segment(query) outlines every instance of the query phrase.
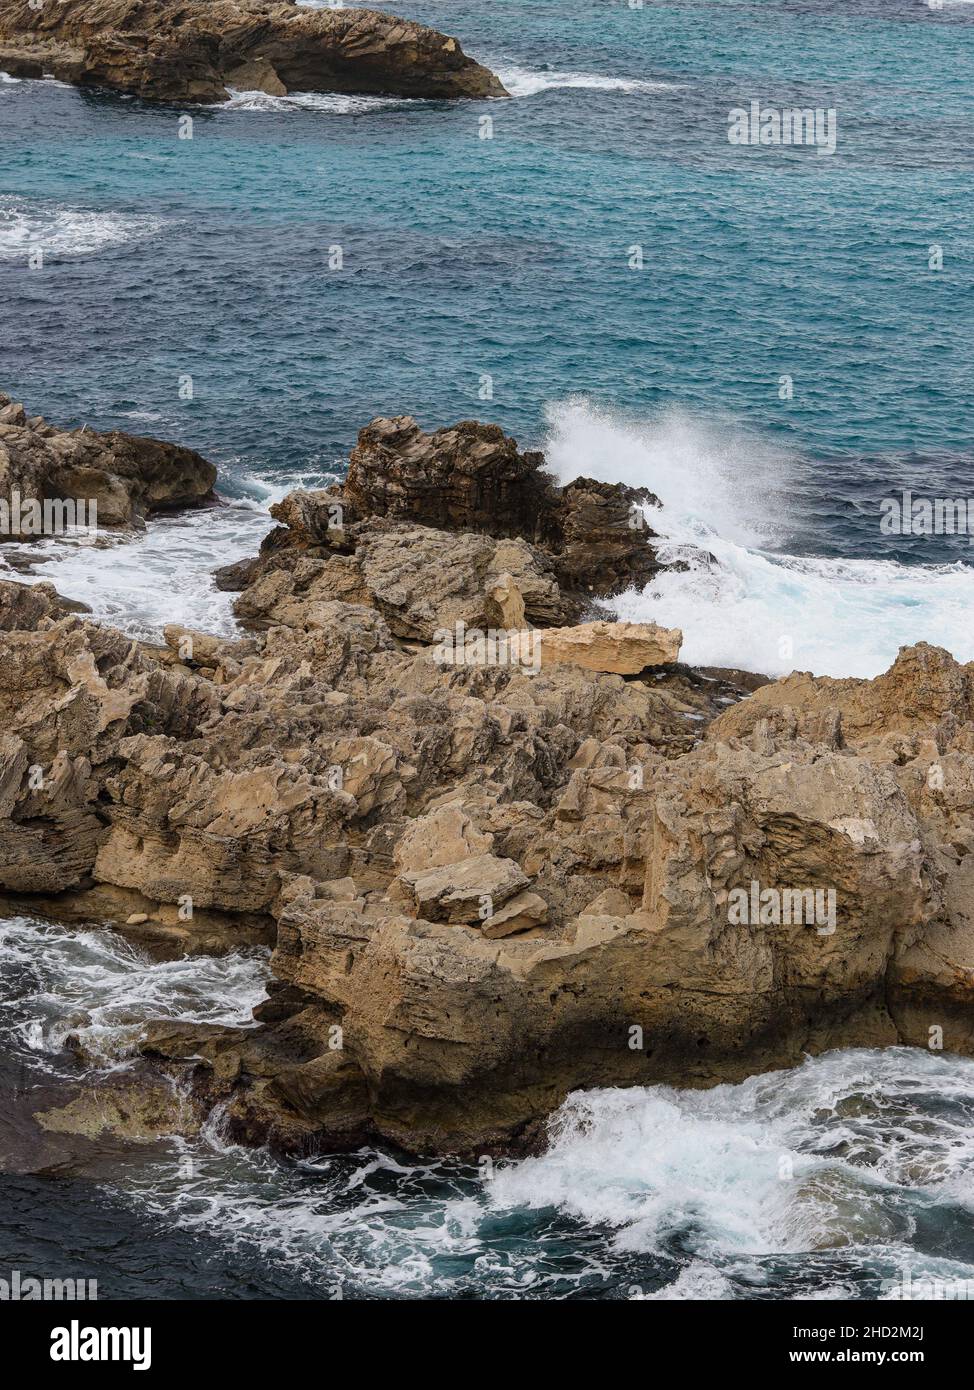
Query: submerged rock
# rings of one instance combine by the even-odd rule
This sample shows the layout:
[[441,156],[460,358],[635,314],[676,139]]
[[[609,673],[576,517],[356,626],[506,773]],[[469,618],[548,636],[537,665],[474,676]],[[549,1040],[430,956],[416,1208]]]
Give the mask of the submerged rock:
[[456,39],[395,15],[357,8],[307,9],[283,0],[57,0],[56,4],[37,5],[28,0],[0,0],[0,68],[20,77],[54,76],[70,83],[99,86],[167,102],[221,102],[229,97],[228,87],[280,95],[290,92],[340,92],[427,98],[488,98],[508,95],[498,77],[463,53]]

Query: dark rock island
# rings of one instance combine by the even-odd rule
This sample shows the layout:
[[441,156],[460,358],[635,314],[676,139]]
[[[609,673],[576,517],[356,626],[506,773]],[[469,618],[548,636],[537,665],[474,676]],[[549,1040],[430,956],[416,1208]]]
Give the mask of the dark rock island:
[[0,69],[29,79],[49,75],[74,84],[108,88],[158,101],[211,103],[227,100],[229,87],[281,95],[293,92],[384,94],[415,98],[488,98],[508,95],[496,75],[464,54],[457,40],[418,23],[366,9],[307,9],[285,0],[55,0],[37,7],[24,0],[0,0]]

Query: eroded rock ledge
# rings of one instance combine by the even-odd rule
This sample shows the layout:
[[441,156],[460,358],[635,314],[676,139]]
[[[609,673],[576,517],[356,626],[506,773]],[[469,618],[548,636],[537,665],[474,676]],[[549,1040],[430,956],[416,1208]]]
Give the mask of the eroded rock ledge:
[[456,39],[398,16],[364,9],[307,9],[284,0],[57,0],[37,6],[26,0],[0,0],[0,68],[20,77],[54,76],[70,83],[105,87],[164,102],[218,102],[228,99],[228,87],[278,94],[310,91],[393,95],[422,98],[488,98],[508,95],[496,75],[465,55]]
[[102,433],[88,429],[62,430],[38,415],[28,416],[23,404],[0,392],[0,497],[7,505],[12,522],[0,535],[0,540],[29,540],[37,537],[27,529],[19,534],[13,522],[25,518],[15,503],[72,501],[96,505],[98,527],[140,527],[147,516],[160,511],[196,506],[215,501],[216,468],[195,451],[166,442],[117,431]]
[[[928,1044],[939,1028],[945,1049],[973,1052],[974,668],[925,643],[903,650],[888,673],[873,681],[790,678],[752,690],[666,662],[625,678],[574,664],[571,641],[534,672],[521,664],[445,663],[437,656],[436,627],[524,612],[542,631],[592,617],[554,569],[565,535],[538,518],[563,516],[576,492],[556,489],[499,432],[470,424],[420,440],[465,531],[429,524],[441,496],[424,488],[413,421],[369,426],[345,488],[288,497],[262,555],[234,580],[248,634],[230,642],[172,627],[165,648],[151,648],[63,610],[50,588],[0,584],[0,888],[76,919],[108,916],[170,952],[273,941],[271,992],[254,1031],[157,1025],[143,1047],[153,1066],[189,1071],[201,1106],[223,1099],[234,1135],[296,1152],[386,1138],[415,1151],[485,1152],[537,1143],[547,1114],[575,1087],[728,1081],[838,1045]],[[821,921],[743,919],[729,904],[754,889],[834,895],[834,931]],[[498,469],[514,473],[502,526],[476,490],[497,499]],[[527,538],[513,533],[525,490],[543,499]],[[638,634],[662,647],[628,648],[670,657],[677,635]]]

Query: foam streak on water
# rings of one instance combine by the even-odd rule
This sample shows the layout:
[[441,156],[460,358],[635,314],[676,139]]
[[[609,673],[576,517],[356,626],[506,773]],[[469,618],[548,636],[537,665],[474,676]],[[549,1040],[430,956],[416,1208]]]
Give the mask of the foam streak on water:
[[233,111],[315,111],[335,115],[356,115],[390,108],[402,104],[402,98],[334,93],[296,92],[281,96],[265,93],[258,90],[241,90],[229,88],[230,100],[218,105],[218,109]]
[[25,262],[30,254],[40,251],[46,260],[89,256],[106,249],[154,236],[164,227],[164,219],[154,216],[90,210],[71,206],[27,204],[10,197],[1,197],[0,202],[0,261]]
[[597,74],[593,73],[528,68],[516,65],[499,65],[495,69],[499,78],[512,97],[528,97],[551,91],[571,89],[626,93],[636,95],[676,89],[680,84],[668,82]]
[[143,1023],[156,1020],[253,1027],[252,1010],[266,995],[267,953],[255,948],[218,957],[199,957],[157,962],[110,929],[73,930],[24,918],[0,920],[0,1026],[15,1018],[14,1033],[19,1043],[52,1065],[70,1033],[80,1038],[87,1054],[110,1066],[122,1064],[138,1041]]

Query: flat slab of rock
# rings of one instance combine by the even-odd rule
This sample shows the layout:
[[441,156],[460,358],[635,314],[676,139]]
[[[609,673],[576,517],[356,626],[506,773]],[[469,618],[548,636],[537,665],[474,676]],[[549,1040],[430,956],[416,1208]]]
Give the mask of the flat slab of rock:
[[487,854],[472,855],[459,862],[425,871],[407,871],[400,876],[413,895],[418,915],[428,921],[471,924],[492,917],[502,905],[531,882],[514,860]]
[[506,905],[482,922],[482,934],[489,939],[501,938],[532,929],[546,922],[548,914],[548,904],[539,894],[528,891],[522,891],[509,900]]
[[635,675],[648,668],[669,665],[677,661],[682,643],[682,632],[678,629],[667,629],[652,623],[636,623],[597,621],[568,628],[548,629],[540,633],[541,659],[542,668],[560,662],[598,672]]

